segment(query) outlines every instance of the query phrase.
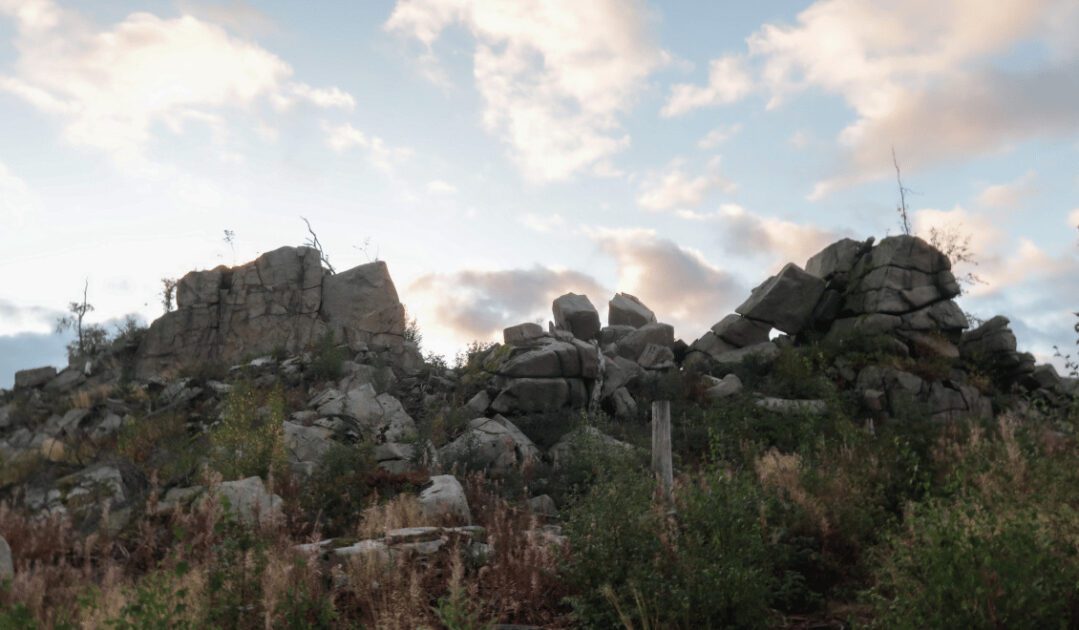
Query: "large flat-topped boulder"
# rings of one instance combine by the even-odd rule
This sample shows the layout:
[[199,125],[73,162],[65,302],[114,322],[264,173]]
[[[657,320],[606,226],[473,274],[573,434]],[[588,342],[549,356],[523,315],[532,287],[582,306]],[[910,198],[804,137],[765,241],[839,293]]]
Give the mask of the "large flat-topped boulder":
[[789,263],[778,273],[753,290],[751,296],[742,305],[735,309],[737,313],[754,320],[764,322],[788,334],[797,334],[808,322],[825,288],[825,284],[823,280],[804,271],[795,264]]
[[598,313],[586,295],[568,293],[555,299],[552,306],[555,324],[559,328],[570,332],[577,338],[585,341],[597,338],[601,327]]
[[385,263],[376,261],[332,276],[322,268],[319,251],[305,247],[284,247],[266,253],[246,265],[191,272],[177,284],[177,309],[152,323],[138,352],[137,372],[142,378],[158,373],[164,368],[205,361],[236,362],[249,355],[270,353],[281,348],[288,352],[302,352],[328,332],[354,347],[401,348],[405,326],[404,312]]
[[625,293],[618,293],[609,301],[608,322],[609,326],[619,326],[623,325],[637,328],[657,321],[654,312],[646,306],[635,296]]
[[57,371],[55,367],[47,366],[36,368],[17,371],[14,376],[14,385],[15,389],[29,389],[42,386],[57,376]]

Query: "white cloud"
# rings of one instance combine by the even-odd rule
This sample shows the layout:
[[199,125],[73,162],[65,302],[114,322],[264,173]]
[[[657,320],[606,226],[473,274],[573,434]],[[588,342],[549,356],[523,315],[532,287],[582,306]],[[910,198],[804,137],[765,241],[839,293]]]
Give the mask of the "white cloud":
[[1011,183],[987,186],[979,195],[977,200],[981,205],[994,208],[1014,210],[1022,206],[1025,201],[1038,192],[1035,183],[1036,175],[1034,171],[1030,171]]
[[11,172],[4,163],[0,163],[0,223],[8,230],[22,226],[26,219],[37,206],[37,200],[23,180]]
[[290,83],[287,87],[288,96],[284,96],[279,101],[281,105],[290,106],[293,98],[304,101],[321,108],[338,108],[352,111],[355,107],[355,100],[352,95],[335,86],[327,88],[316,88],[304,83]]
[[542,233],[547,233],[565,227],[566,223],[563,217],[558,214],[554,214],[540,215],[531,213],[527,213],[520,218],[521,223],[531,230]]
[[433,58],[433,46],[444,30],[456,23],[466,27],[475,40],[473,59],[475,84],[484,102],[483,125],[498,136],[511,147],[511,154],[526,178],[538,182],[560,181],[600,163],[630,144],[619,123],[619,115],[629,109],[650,74],[669,59],[649,34],[647,10],[639,0],[551,0],[537,4],[510,0],[399,0],[384,28],[415,38],[425,45],[428,58]]
[[699,206],[710,192],[717,189],[727,193],[733,192],[738,187],[720,172],[720,157],[714,157],[707,163],[705,173],[695,176],[686,172],[684,160],[678,159],[674,160],[661,172],[652,174],[646,178],[637,200],[640,206],[650,210],[658,211],[693,208]]
[[1068,226],[1074,228],[1079,226],[1079,207],[1071,211],[1068,218]]
[[737,124],[725,125],[713,129],[698,141],[697,146],[702,149],[706,150],[715,148],[739,132],[742,128],[742,124],[736,123]]
[[595,242],[602,252],[614,258],[618,265],[618,289],[635,295],[656,312],[658,320],[675,325],[676,334],[691,342],[727,314],[744,299],[747,292],[730,274],[710,263],[699,251],[681,246],[670,240],[659,236],[652,230],[636,228],[618,229],[588,228],[583,231]]
[[609,293],[595,279],[584,273],[568,270],[557,270],[537,265],[529,269],[483,270],[465,270],[444,274],[430,274],[420,277],[409,286],[410,304],[415,304],[419,318],[428,326],[439,330],[453,338],[461,345],[477,339],[484,340],[499,338],[503,328],[523,322],[548,320],[551,316],[551,304],[555,298],[570,291],[589,295],[594,303]]
[[729,55],[711,61],[709,65],[709,79],[707,85],[701,87],[691,84],[677,84],[673,86],[667,102],[660,112],[665,117],[677,116],[702,107],[728,104],[738,101],[753,90],[753,81],[745,66],[745,61],[741,57]]
[[[978,0],[918,0],[886,3],[873,0],[819,0],[798,15],[795,25],[765,24],[747,39],[746,59],[759,86],[770,94],[769,108],[777,108],[794,95],[811,88],[839,95],[855,113],[855,119],[837,136],[841,155],[833,176],[818,182],[809,198],[818,199],[839,188],[891,174],[891,146],[895,147],[905,170],[1000,151],[1029,138],[1075,134],[1079,127],[1079,45],[1079,5],[1072,0],[1000,0],[989,4]],[[995,62],[1025,44],[1034,44],[1040,52],[1024,69],[1005,71]],[[719,101],[682,99],[679,112]]]
[[366,148],[370,146],[370,141],[365,133],[348,123],[338,125],[331,125],[325,122],[322,127],[326,135],[326,143],[332,149],[338,152],[343,152],[355,147]]
[[375,168],[385,172],[390,172],[399,164],[410,158],[414,152],[409,148],[389,146],[382,138],[375,136],[369,136],[349,123],[334,125],[324,122],[322,126],[326,139],[327,146],[338,153],[343,153],[355,148],[363,149],[366,153],[369,161]]
[[433,194],[446,195],[451,195],[456,193],[457,189],[454,185],[442,180],[433,180],[427,183],[427,190]]
[[788,141],[791,146],[800,150],[808,146],[811,140],[811,136],[807,131],[799,130],[792,134]]
[[848,235],[843,232],[752,213],[740,206],[726,203],[720,210],[717,217],[722,221],[721,239],[727,251],[742,256],[763,256],[768,258],[772,266],[777,268],[789,262],[793,262],[801,266],[812,256],[828,245]]
[[[967,296],[976,303],[984,304],[999,301],[1012,302],[1024,295],[1037,295],[1040,301],[1052,296],[1057,310],[1071,308],[1058,297],[1073,295],[1069,287],[1075,286],[1079,291],[1079,257],[1072,251],[1056,254],[1047,252],[1027,237],[1015,234],[1001,225],[999,219],[984,211],[971,211],[958,206],[950,210],[922,209],[913,212],[913,225],[916,233],[928,240],[931,228],[959,236],[959,244],[965,243],[972,262],[953,262],[957,277],[971,272],[977,275],[983,282],[967,287]],[[1035,312],[1024,307],[1028,320]]]
[[287,82],[293,69],[279,57],[251,42],[233,37],[223,27],[186,15],[167,20],[145,12],[133,13],[107,30],[98,30],[78,13],[61,8],[51,0],[1,0],[0,13],[14,18],[18,33],[15,39],[16,59],[10,70],[0,77],[0,88],[63,120],[65,139],[73,144],[107,151],[124,167],[146,166],[145,151],[158,124],[179,131],[189,121],[221,125],[220,111],[248,109],[261,100],[281,106],[300,98],[320,106],[350,107],[351,97],[336,88],[318,89],[302,83]]

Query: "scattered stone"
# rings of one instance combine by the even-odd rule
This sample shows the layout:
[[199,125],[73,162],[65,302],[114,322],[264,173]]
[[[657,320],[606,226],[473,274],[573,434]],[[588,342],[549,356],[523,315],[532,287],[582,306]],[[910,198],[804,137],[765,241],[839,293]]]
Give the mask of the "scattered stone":
[[617,325],[615,326],[608,326],[601,329],[599,339],[601,347],[606,348],[618,342],[637,328],[625,325]]
[[123,424],[123,419],[116,413],[109,412],[90,432],[90,438],[94,441],[98,441],[104,439],[117,433]]
[[812,400],[784,399],[772,397],[766,397],[754,402],[757,407],[784,415],[802,415],[811,414],[818,415],[827,412],[827,405],[825,401],[821,400]]
[[769,341],[770,327],[765,323],[744,317],[732,313],[711,327],[711,332],[722,341],[734,347],[727,349],[741,348]]
[[672,369],[675,367],[673,351],[668,347],[658,345],[653,343],[649,343],[645,347],[637,361],[640,366],[646,369],[653,370],[661,370]]
[[633,446],[603,433],[594,426],[588,425],[574,430],[566,434],[548,451],[548,455],[554,468],[559,469],[568,465],[573,458],[578,456],[589,457],[602,453],[610,454],[629,453],[633,451]]
[[545,336],[545,332],[539,324],[528,322],[505,328],[503,332],[504,343],[510,345],[525,345],[539,338]]
[[618,293],[609,301],[608,322],[609,326],[629,326],[633,328],[638,328],[647,324],[656,322],[656,317],[653,311],[646,306],[636,297],[627,293]]
[[586,389],[583,382],[579,379],[545,378],[520,378],[511,380],[489,407],[496,412],[504,414],[514,412],[529,413],[553,410],[568,406],[576,408],[582,407],[587,401]]
[[899,331],[899,336],[907,340],[912,350],[912,355],[916,357],[941,358],[954,361],[960,359],[960,352],[957,346],[939,334],[910,331]]
[[661,323],[651,323],[643,326],[629,333],[617,343],[617,355],[637,362],[647,345],[653,344],[670,349],[674,344],[674,333],[672,325]]
[[367,436],[375,441],[401,442],[413,439],[417,434],[414,420],[406,412],[398,399],[387,393],[377,394],[370,383],[364,383],[344,393],[332,388],[323,392],[308,404],[316,407],[319,416],[339,415],[354,419]]
[[165,514],[190,504],[205,492],[204,486],[193,486],[191,487],[178,487],[169,489],[157,502],[154,514]]
[[502,476],[532,463],[538,459],[539,451],[529,438],[522,433],[513,423],[500,415],[493,418],[476,418],[469,422],[469,429],[459,437],[439,449],[439,455],[443,465],[450,466],[457,464],[476,466],[485,470],[495,477]]
[[611,357],[604,356],[604,380],[602,388],[602,397],[609,397],[616,389],[633,384],[644,370],[636,362],[619,356]]
[[534,514],[551,518],[557,517],[558,513],[554,500],[548,494],[543,494],[529,499],[528,503],[530,511]]
[[767,364],[773,362],[780,355],[780,348],[773,342],[767,342],[725,352],[712,358],[717,367],[729,369],[738,366],[748,359],[752,359]]
[[306,475],[310,475],[332,447],[333,431],[317,426],[303,426],[286,420],[283,424],[284,434],[284,442],[292,467],[296,472]]
[[622,419],[631,419],[637,417],[638,405],[628,390],[624,387],[620,387],[612,394],[611,399],[614,410],[615,417]]
[[261,478],[254,476],[245,479],[222,482],[213,488],[214,495],[226,506],[227,512],[245,525],[265,524],[273,522],[283,518],[282,499],[277,495],[269,492]]
[[49,366],[17,371],[14,376],[14,387],[16,390],[42,387],[57,376],[57,371],[55,367]]
[[513,357],[497,370],[500,375],[517,378],[542,378],[579,377],[582,373],[578,347],[572,343],[550,339],[548,342]]
[[806,262],[805,271],[823,280],[832,280],[838,275],[845,275],[850,273],[859,259],[872,245],[874,239],[872,238],[865,242],[861,242],[845,238],[828,246]]
[[714,383],[704,391],[706,397],[712,400],[716,400],[735,396],[743,391],[743,384],[739,377],[733,373],[727,375],[722,379],[717,379],[708,376]]
[[484,414],[490,406],[491,400],[490,396],[486,390],[481,390],[470,399],[465,405],[464,410],[473,416],[479,416]]
[[458,480],[453,475],[438,475],[431,477],[429,486],[420,493],[419,502],[425,517],[433,523],[447,518],[470,525],[472,519],[467,500],[463,488]]

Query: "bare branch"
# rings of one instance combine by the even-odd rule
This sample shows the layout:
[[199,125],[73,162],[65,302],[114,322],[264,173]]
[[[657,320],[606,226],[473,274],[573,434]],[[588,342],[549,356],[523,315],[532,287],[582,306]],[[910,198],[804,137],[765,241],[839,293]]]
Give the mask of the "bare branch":
[[909,236],[912,232],[909,220],[907,205],[905,199],[905,195],[908,190],[903,185],[901,178],[900,168],[896,156],[895,150],[893,144],[892,151],[893,162],[896,171],[900,197],[900,204],[897,208],[901,221],[901,225],[904,234]]
[[319,240],[317,235],[312,228],[310,223],[306,218],[301,216],[300,218],[305,222],[310,236],[304,244],[315,249],[319,252],[321,261],[327,268],[332,275],[336,273],[325,252]]

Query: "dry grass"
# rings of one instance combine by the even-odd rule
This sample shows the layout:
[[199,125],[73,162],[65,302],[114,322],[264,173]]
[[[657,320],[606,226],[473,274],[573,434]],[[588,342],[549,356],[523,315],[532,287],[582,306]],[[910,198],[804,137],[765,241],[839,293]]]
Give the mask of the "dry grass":
[[[10,542],[16,562],[16,578],[9,589],[0,593],[0,610],[21,604],[43,628],[67,624],[88,628],[107,627],[121,617],[132,623],[150,623],[128,606],[151,597],[167,611],[173,624],[185,620],[196,627],[216,624],[242,628],[305,627],[317,623],[346,624],[389,629],[445,626],[439,615],[453,615],[486,622],[531,623],[554,628],[569,626],[556,571],[563,550],[533,531],[538,522],[528,513],[514,508],[474,480],[468,485],[474,510],[493,550],[485,565],[477,565],[460,541],[427,558],[397,553],[390,563],[373,557],[324,562],[294,548],[312,539],[290,531],[287,522],[268,523],[246,534],[229,525],[221,506],[212,496],[165,516],[143,516],[123,537],[79,536],[64,517],[37,519],[0,505],[0,533]],[[380,538],[387,530],[426,524],[414,495],[402,495],[364,511],[355,532],[362,538]],[[155,499],[151,497],[146,512],[151,513]]]
[[111,384],[102,384],[95,386],[81,389],[70,395],[70,407],[80,409],[90,409],[99,403],[111,397],[115,390],[115,386]]
[[765,488],[777,490],[785,497],[802,508],[812,518],[823,537],[827,537],[832,532],[832,526],[825,508],[817,497],[810,494],[802,484],[802,459],[797,453],[785,454],[773,448],[761,455],[755,462],[755,470],[760,483]]
[[416,496],[401,494],[384,503],[373,505],[364,510],[355,532],[356,536],[362,539],[378,538],[384,536],[387,531],[403,528],[431,524],[425,522],[421,507]]

